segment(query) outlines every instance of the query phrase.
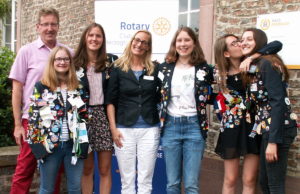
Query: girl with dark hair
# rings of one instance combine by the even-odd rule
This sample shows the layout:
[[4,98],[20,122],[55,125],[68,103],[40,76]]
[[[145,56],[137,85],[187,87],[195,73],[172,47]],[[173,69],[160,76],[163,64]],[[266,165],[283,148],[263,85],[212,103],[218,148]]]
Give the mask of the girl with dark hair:
[[[220,107],[219,108],[222,116],[220,132],[215,152],[224,159],[224,169],[225,169],[223,186],[222,191],[223,194],[232,194],[236,193],[236,184],[238,179],[240,162],[240,156],[244,157],[242,180],[243,178],[243,194],[254,194],[256,190],[256,181],[259,159],[260,136],[251,133],[253,125],[251,121],[251,115],[246,110],[246,105],[245,96],[246,98],[245,82],[243,82],[243,77],[240,71],[240,66],[243,56],[238,37],[232,34],[227,34],[217,39],[215,43],[214,51],[215,61],[217,65],[217,75],[220,92],[216,99]],[[277,53],[281,48],[281,43],[277,41],[274,41],[253,55],[251,60],[258,55],[269,53]]]
[[68,193],[81,194],[81,187],[80,183],[83,167],[83,158],[86,158],[88,146],[88,140],[85,121],[89,118],[86,106],[89,97],[87,91],[82,82],[78,81],[75,70],[69,50],[64,47],[60,46],[53,49],[50,56],[48,64],[45,70],[41,81],[36,83],[33,94],[30,99],[31,100],[29,112],[30,117],[28,134],[30,146],[34,154],[40,161],[40,175],[41,181],[39,193],[44,194],[53,193],[56,177],[59,167],[63,164],[67,179]]
[[88,157],[84,162],[84,167],[82,179],[82,194],[91,194],[93,190],[94,154],[95,151],[98,156],[98,166],[100,178],[100,188],[99,190],[101,194],[109,194],[111,189],[111,162],[113,146],[112,143],[112,138],[104,105],[104,94],[106,90],[106,86],[109,75],[111,63],[118,57],[106,53],[106,40],[104,31],[101,25],[96,23],[92,23],[83,32],[77,49],[74,58],[74,62],[77,72],[78,78],[87,81],[90,93],[89,106],[88,134],[90,147],[93,152],[89,153]]
[[187,194],[199,194],[199,180],[201,161],[203,156],[207,134],[208,126],[206,110],[206,105],[211,99],[212,90],[211,86],[213,79],[212,68],[207,64],[201,47],[197,37],[192,29],[188,27],[183,27],[178,29],[171,43],[169,51],[166,56],[166,62],[160,65],[158,77],[161,81],[161,113],[160,118],[162,127],[162,146],[164,151],[167,176],[167,194],[180,194],[182,181],[184,184],[184,189]]
[[[288,71],[281,58],[277,55],[268,55],[260,57],[252,62],[252,73],[248,73],[248,95],[251,102],[255,107],[255,118],[254,122],[253,133],[262,134],[262,141],[260,149],[260,183],[264,194],[285,194],[285,178],[286,174],[288,153],[290,146],[294,139],[297,133],[296,123],[297,115],[291,112],[290,102],[287,93],[287,85],[289,77]],[[249,56],[267,44],[267,36],[262,30],[254,28],[249,28],[244,31],[241,42],[242,52],[245,56]]]

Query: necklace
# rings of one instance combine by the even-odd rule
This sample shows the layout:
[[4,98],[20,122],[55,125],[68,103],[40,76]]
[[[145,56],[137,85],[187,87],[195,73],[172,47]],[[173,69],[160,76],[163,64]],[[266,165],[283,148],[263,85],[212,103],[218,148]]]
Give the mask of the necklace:
[[236,74],[235,76],[235,80],[237,83],[238,79],[238,76]]

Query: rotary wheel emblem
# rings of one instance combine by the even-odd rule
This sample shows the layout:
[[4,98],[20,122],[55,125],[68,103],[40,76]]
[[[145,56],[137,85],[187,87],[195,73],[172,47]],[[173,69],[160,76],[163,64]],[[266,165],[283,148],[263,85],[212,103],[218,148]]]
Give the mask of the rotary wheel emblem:
[[170,30],[171,29],[171,25],[169,21],[169,20],[165,19],[167,18],[159,17],[161,18],[156,19],[153,24],[152,27],[153,27],[153,31],[158,35],[162,36],[167,34]]

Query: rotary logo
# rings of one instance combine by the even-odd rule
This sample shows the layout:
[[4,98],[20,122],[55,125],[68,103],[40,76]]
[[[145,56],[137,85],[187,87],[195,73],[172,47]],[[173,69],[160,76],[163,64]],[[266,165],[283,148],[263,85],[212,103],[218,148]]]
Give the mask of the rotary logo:
[[153,30],[156,34],[161,36],[165,35],[170,31],[171,27],[171,25],[168,19],[161,17],[157,19],[153,22],[152,26],[153,28]]
[[260,23],[260,28],[265,31],[266,30],[268,30],[270,26],[270,20],[268,19],[262,19]]

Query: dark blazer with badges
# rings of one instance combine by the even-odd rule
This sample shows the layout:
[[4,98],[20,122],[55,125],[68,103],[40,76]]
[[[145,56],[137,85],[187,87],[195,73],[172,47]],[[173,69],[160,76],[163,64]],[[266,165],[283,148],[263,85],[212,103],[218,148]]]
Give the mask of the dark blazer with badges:
[[[108,53],[107,52],[107,57],[106,66],[105,70],[101,72],[102,74],[102,86],[104,97],[107,90],[107,86],[108,80],[110,76],[110,74],[112,70],[113,63],[118,59],[118,56]],[[78,78],[80,79],[85,86],[86,87],[88,88],[88,93],[89,91],[89,84],[86,71],[88,70],[81,68],[76,72]]]
[[[51,150],[58,145],[59,141],[60,133],[62,126],[62,122],[65,115],[68,117],[68,113],[73,113],[74,110],[68,99],[65,107],[62,93],[58,90],[54,91],[50,91],[48,87],[44,85],[39,81],[35,86],[33,94],[30,99],[31,101],[29,112],[29,127],[28,131],[29,143],[41,143],[46,143],[51,152]],[[77,109],[78,114],[77,115],[78,121],[81,122],[87,121],[88,117],[88,113],[86,105],[88,101],[89,97],[87,90],[81,82],[77,90],[67,92],[67,99],[72,96],[74,98],[79,96],[84,103],[85,104]],[[50,106],[51,114],[55,120],[51,120],[49,126],[43,124],[43,120],[40,113],[41,109],[48,108]]]
[[157,75],[158,69],[156,65],[153,75],[148,76],[146,70],[144,70],[138,81],[136,78],[132,70],[130,68],[128,72],[123,71],[118,67],[114,67],[111,73],[110,77],[108,81],[108,85],[105,100],[105,104],[112,104],[117,107],[116,112],[116,122],[119,124],[124,125],[129,127],[135,124],[139,116],[141,115],[145,122],[151,125],[157,124],[159,120],[157,105],[159,102],[159,94],[158,83],[159,81]]
[[297,131],[296,122],[291,115],[290,101],[288,100],[286,89],[287,85],[282,79],[282,73],[272,65],[270,61],[263,58],[261,58],[254,62],[257,66],[256,73],[251,76],[251,82],[249,85],[248,90],[249,96],[251,101],[256,107],[255,123],[257,124],[257,132],[261,131],[263,134],[267,132],[268,141],[271,143],[284,143],[285,140],[292,141],[296,135]]
[[[213,77],[213,69],[206,62],[195,65],[195,97],[197,113],[198,118],[203,138],[206,139],[207,135],[208,127],[208,122],[206,108],[206,104],[213,104],[212,88],[211,85],[214,80]],[[160,106],[161,110],[160,116],[161,126],[162,128],[164,126],[164,122],[167,115],[167,108],[171,95],[171,85],[173,73],[174,73],[175,63],[165,63],[161,64],[160,63],[158,76],[160,80],[161,94],[161,102]]]

